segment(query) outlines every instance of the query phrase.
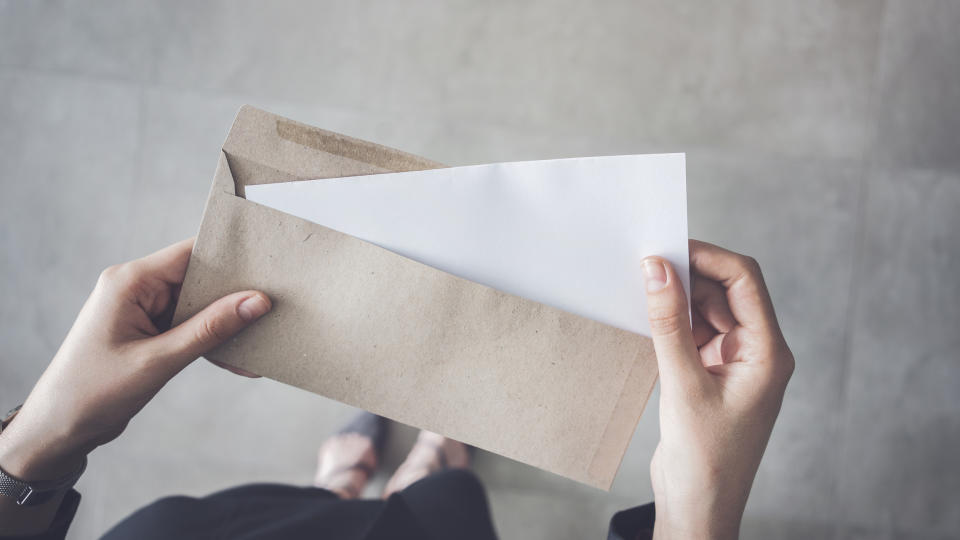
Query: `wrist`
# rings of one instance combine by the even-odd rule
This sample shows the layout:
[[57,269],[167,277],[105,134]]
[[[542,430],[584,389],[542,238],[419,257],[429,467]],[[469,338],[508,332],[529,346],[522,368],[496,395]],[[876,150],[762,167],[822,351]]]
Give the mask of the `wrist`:
[[661,515],[659,503],[656,507],[657,513],[654,528],[653,540],[667,540],[697,538],[716,540],[739,539],[740,516],[697,516],[693,515],[683,516],[669,515],[665,516]]
[[41,482],[46,482],[66,477],[79,470],[84,466],[85,455],[46,456],[30,449],[21,450],[14,448],[7,448],[0,444],[0,468],[9,475],[19,480],[30,483]]
[[[86,465],[85,455],[62,451],[67,446],[59,445],[56,437],[47,437],[46,441],[31,440],[30,433],[38,430],[31,430],[30,422],[19,416],[15,423],[11,414],[0,425],[0,464],[2,484],[0,491],[0,536],[31,536],[40,534],[47,530],[59,511],[63,498],[81,475]],[[50,448],[62,450],[51,453]],[[12,429],[12,424],[18,424],[18,428]]]
[[656,506],[656,516],[654,534],[654,539],[693,538],[718,539],[735,539],[739,537],[739,530],[745,504],[739,504],[740,495],[709,482],[703,482],[691,489],[664,489],[660,486],[654,486],[654,498]]
[[[48,530],[59,511],[62,500],[82,473],[86,464],[83,458],[75,465],[69,461],[52,462],[34,458],[34,452],[20,452],[4,431],[0,436],[0,468],[2,472],[3,488],[0,497],[0,536],[32,536],[41,534]],[[61,474],[60,470],[71,471]]]
[[40,433],[31,426],[25,426],[19,417],[16,421],[10,423],[0,434],[0,467],[9,475],[26,482],[45,482],[65,477],[82,468],[86,456],[85,452],[75,450],[62,438],[53,433]]

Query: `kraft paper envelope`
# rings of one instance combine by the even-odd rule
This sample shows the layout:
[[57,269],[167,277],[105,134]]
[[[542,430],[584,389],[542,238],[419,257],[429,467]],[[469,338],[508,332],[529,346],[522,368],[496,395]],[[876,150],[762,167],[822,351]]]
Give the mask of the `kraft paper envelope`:
[[273,299],[274,311],[206,357],[227,363],[423,429],[429,430],[602,489],[609,489],[658,374],[651,339],[457,277],[350,236],[246,200],[243,189],[247,185],[439,168],[443,165],[386,147],[325,131],[246,106],[240,110],[224,144],[174,318],[178,324],[224,294],[246,289],[261,289]]

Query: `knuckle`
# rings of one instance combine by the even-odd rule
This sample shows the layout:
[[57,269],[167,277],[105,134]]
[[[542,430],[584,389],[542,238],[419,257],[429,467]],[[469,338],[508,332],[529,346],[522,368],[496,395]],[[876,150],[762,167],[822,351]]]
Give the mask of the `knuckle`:
[[755,278],[761,276],[761,268],[759,263],[753,256],[741,255],[739,263],[743,272],[748,275]]
[[136,283],[139,278],[137,269],[133,263],[125,263],[115,266],[116,270],[112,272],[111,281],[125,288],[130,288]]
[[120,272],[121,265],[111,265],[103,270],[100,274],[98,278],[98,285],[105,285],[116,281],[117,277]]
[[147,284],[143,271],[135,262],[129,262],[115,266],[116,270],[112,271],[109,277],[109,285],[116,291],[125,294],[132,294],[139,298],[146,298],[150,297],[150,288]]
[[768,355],[769,361],[764,363],[766,367],[767,376],[771,384],[778,388],[784,388],[791,378],[795,369],[795,360],[791,351],[786,346],[782,346],[770,351]]
[[743,255],[739,255],[737,263],[738,275],[736,281],[742,282],[746,288],[745,291],[752,291],[753,295],[752,299],[756,302],[762,302],[766,300],[768,296],[760,264],[756,259],[750,256]]
[[796,368],[796,364],[794,355],[790,349],[785,347],[785,349],[781,363],[783,372],[784,379],[789,381],[792,376]]
[[649,321],[652,332],[658,335],[669,335],[679,332],[685,323],[685,319],[682,313],[671,308],[655,308],[650,310],[649,317]]
[[224,338],[224,333],[220,323],[215,319],[204,318],[198,323],[195,338],[198,343],[206,345],[221,342]]

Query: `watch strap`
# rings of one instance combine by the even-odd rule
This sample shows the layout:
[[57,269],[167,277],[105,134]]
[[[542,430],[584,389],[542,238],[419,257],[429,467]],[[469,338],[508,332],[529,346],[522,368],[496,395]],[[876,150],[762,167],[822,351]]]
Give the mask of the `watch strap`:
[[71,474],[55,480],[42,482],[28,482],[15,477],[9,474],[0,467],[0,495],[14,498],[17,504],[23,506],[33,506],[45,503],[53,497],[73,487],[82,475],[87,465],[87,458],[84,457],[80,467]]

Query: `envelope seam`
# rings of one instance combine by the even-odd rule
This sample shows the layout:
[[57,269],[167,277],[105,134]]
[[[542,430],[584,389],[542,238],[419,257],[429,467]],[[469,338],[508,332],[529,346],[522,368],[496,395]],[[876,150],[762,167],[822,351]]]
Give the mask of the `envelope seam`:
[[[633,381],[643,373],[638,373],[639,367],[645,356],[642,346],[635,354],[633,362],[621,388],[617,399],[608,417],[608,421],[600,438],[596,445],[586,473],[592,481],[597,480],[596,473],[599,458],[602,451],[610,446],[607,441],[612,436],[611,427],[629,404],[625,399],[628,389],[632,386],[641,384],[641,380]],[[605,470],[602,476],[602,481],[606,482],[604,489],[609,489],[628,449],[629,441],[634,433],[658,378],[654,375],[642,399],[638,399],[640,409],[638,414],[632,415],[633,419],[631,423],[630,435],[627,439],[627,444],[619,454],[616,464],[610,470],[614,473],[608,476]]]

